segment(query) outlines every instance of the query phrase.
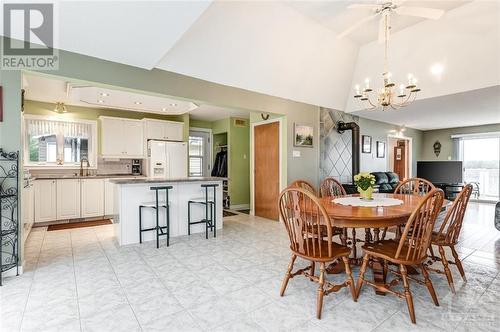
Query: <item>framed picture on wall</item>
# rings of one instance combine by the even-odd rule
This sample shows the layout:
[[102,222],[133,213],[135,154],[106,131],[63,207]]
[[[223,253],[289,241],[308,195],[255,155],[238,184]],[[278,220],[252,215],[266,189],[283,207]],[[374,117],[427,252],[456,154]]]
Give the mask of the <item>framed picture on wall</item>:
[[377,141],[376,144],[376,157],[379,158],[385,158],[385,142]]
[[313,137],[314,129],[312,125],[300,124],[295,123],[294,126],[294,146],[297,147],[313,147]]
[[396,150],[396,160],[402,160],[402,148],[397,147]]
[[371,153],[372,139],[372,137],[367,135],[362,135],[362,153]]

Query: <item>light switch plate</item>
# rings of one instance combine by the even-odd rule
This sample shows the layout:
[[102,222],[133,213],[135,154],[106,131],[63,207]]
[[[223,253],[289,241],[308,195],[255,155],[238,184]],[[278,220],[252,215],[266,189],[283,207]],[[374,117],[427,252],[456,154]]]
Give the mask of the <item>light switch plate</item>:
[[301,151],[295,150],[293,150],[293,157],[301,157]]

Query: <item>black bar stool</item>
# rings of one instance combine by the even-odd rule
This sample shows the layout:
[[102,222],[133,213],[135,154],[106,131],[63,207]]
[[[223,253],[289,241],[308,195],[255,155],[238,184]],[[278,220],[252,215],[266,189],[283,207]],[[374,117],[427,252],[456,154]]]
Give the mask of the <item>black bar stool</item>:
[[[204,184],[200,186],[205,189],[205,197],[200,199],[193,199],[188,201],[188,235],[192,234],[190,230],[191,225],[204,223],[206,230],[206,239],[208,239],[208,230],[213,231],[214,237],[216,237],[216,188],[220,185],[216,184]],[[199,221],[191,222],[191,204],[201,204],[205,206],[205,218]],[[209,188],[213,189],[213,195],[211,200],[209,197]]]
[[[169,245],[170,230],[169,201],[169,190],[173,188],[172,186],[159,186],[157,187],[150,187],[150,189],[155,191],[155,202],[142,203],[139,207],[139,229],[140,243],[142,243],[142,233],[149,231],[156,231],[156,247],[159,248],[159,240],[160,236],[167,236],[167,248]],[[142,229],[142,208],[151,208],[155,210],[156,227]],[[159,208],[165,208],[166,212],[166,222],[165,226],[160,226],[159,219]],[[165,190],[165,202],[159,203],[159,191]]]

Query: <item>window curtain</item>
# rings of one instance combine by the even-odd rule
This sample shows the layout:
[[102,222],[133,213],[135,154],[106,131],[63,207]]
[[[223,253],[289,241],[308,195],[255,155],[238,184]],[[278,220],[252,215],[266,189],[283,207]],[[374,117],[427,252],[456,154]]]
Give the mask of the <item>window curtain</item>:
[[27,122],[28,133],[32,136],[37,136],[60,135],[66,137],[85,138],[89,138],[91,135],[91,125],[84,123],[70,122],[58,121],[46,120],[28,119]]

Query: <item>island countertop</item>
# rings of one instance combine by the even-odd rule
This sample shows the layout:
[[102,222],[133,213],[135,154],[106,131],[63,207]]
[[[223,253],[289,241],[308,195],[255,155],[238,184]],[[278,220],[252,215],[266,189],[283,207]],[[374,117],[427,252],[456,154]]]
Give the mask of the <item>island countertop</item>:
[[191,182],[203,182],[222,181],[228,178],[216,177],[195,177],[173,178],[161,178],[144,177],[140,178],[131,179],[133,178],[123,179],[118,178],[114,179],[110,179],[110,182],[119,185],[137,184],[158,183],[168,183]]

